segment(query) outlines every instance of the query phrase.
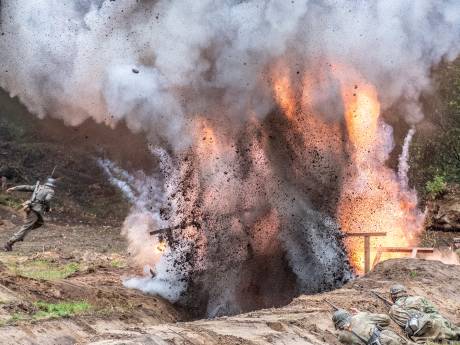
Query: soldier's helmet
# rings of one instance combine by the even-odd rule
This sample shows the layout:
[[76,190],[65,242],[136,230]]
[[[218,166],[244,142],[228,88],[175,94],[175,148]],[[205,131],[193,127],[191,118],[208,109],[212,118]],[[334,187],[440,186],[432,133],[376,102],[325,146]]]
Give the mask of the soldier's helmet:
[[395,301],[399,298],[402,297],[407,296],[407,291],[406,287],[400,284],[394,284],[390,289],[390,293],[393,301]]
[[334,312],[332,319],[333,322],[336,329],[342,329],[349,323],[351,319],[351,315],[345,310],[341,309],[338,309],[338,310]]
[[47,186],[51,188],[55,188],[56,184],[56,179],[51,177],[48,177],[46,182],[45,185],[46,186]]

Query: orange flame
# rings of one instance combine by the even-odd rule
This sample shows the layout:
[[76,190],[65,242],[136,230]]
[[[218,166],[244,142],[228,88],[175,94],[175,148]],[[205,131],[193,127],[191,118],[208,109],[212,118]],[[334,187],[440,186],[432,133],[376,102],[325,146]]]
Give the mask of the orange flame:
[[[345,118],[351,162],[345,172],[344,183],[337,211],[338,220],[344,232],[387,232],[387,237],[371,238],[371,262],[375,254],[376,246],[395,247],[406,247],[415,243],[417,239],[415,235],[420,227],[420,219],[417,219],[416,204],[410,194],[401,187],[394,172],[384,165],[388,155],[387,149],[390,139],[386,136],[384,123],[380,118],[380,106],[377,90],[354,71],[345,65],[331,65],[335,76],[341,84],[342,99],[345,107]],[[306,149],[310,146],[326,154],[340,157],[342,138],[338,123],[328,123],[315,113],[312,103],[312,89],[316,80],[327,77],[316,72],[304,75],[302,95],[298,104],[291,79],[289,68],[280,61],[274,65],[272,72],[274,99],[289,120],[298,119],[290,124],[292,129],[304,134]],[[352,265],[358,272],[362,272],[364,267],[364,238],[354,237],[345,241]],[[402,256],[394,252],[391,257]],[[297,112],[299,106],[302,111]],[[384,258],[390,258],[388,254]]]
[[272,72],[274,82],[272,87],[275,100],[284,113],[288,118],[293,118],[295,114],[296,108],[296,103],[295,94],[289,76],[289,69],[283,63],[279,63],[275,66],[273,74]]
[[352,91],[347,89],[343,90],[343,97],[345,105],[345,117],[348,133],[351,143],[355,149],[354,153],[359,164],[365,163],[368,157],[375,148],[376,143],[380,110],[380,104],[377,98],[377,94],[375,89],[369,85],[363,85],[358,88],[357,84]]
[[[415,207],[415,203],[410,203],[410,199],[397,181],[395,173],[384,164],[387,157],[385,141],[384,124],[380,117],[380,105],[376,90],[372,85],[361,82],[353,84],[342,83],[342,95],[345,108],[345,117],[350,146],[352,163],[347,172],[338,210],[338,218],[344,232],[387,232],[386,236],[371,239],[371,263],[377,246],[394,247],[406,247],[412,244],[414,240],[411,231],[416,224],[416,218],[413,214]],[[346,243],[352,264],[358,272],[363,272],[364,263],[363,238],[352,237],[347,239]],[[399,257],[403,254],[393,253],[390,257]]]

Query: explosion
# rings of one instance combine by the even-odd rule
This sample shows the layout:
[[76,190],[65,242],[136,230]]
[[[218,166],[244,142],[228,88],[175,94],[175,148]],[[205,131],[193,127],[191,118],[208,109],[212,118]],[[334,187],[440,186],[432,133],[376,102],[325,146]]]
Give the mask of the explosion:
[[[404,247],[416,245],[417,236],[422,230],[424,216],[417,208],[417,200],[414,192],[409,191],[392,170],[384,165],[393,147],[392,129],[380,118],[380,104],[376,89],[359,78],[355,77],[342,83],[342,94],[345,110],[345,119],[349,142],[348,145],[351,161],[347,168],[337,213],[340,224],[345,232],[366,232],[371,233],[386,232],[387,236],[373,240],[371,244],[371,258],[375,255],[376,246]],[[364,271],[364,255],[362,241],[356,238],[351,238],[346,241],[352,264],[360,272]],[[396,252],[392,257],[398,257]]]
[[[394,148],[392,130],[381,118],[381,109],[377,90],[353,69],[342,64],[331,64],[330,72],[340,85],[340,95],[343,102],[344,119],[346,131],[345,148],[348,154],[348,160],[343,176],[342,187],[337,208],[337,218],[342,229],[346,233],[386,233],[385,237],[371,240],[371,262],[375,256],[375,252],[378,247],[402,247],[415,246],[423,226],[424,216],[417,208],[417,199],[414,191],[409,190],[407,184],[407,169],[398,175],[385,165],[389,155]],[[276,69],[277,78],[274,79],[273,87],[275,98],[286,117],[292,121],[295,115],[297,122],[307,120],[309,125],[299,129],[307,139],[305,143],[315,143],[315,149],[323,155],[327,155],[330,151],[338,153],[343,147],[333,144],[341,139],[340,129],[324,122],[314,109],[312,98],[308,96],[312,89],[307,86],[311,77],[304,77],[303,89],[294,92],[288,71],[285,67]],[[349,237],[345,241],[352,266],[361,274],[364,269],[364,261],[363,238]],[[314,137],[316,132],[329,137],[328,146],[318,145],[321,141]],[[297,111],[295,93],[304,95],[301,101],[303,108]],[[392,253],[389,257],[399,257],[405,254]],[[309,72],[315,78],[314,72]],[[399,163],[405,164],[405,159]]]
[[[112,182],[121,189],[133,206],[122,227],[134,262],[141,266],[155,267],[155,275],[129,279],[124,284],[180,303],[196,314],[213,316],[284,304],[300,293],[313,293],[336,288],[364,269],[360,239],[343,237],[349,232],[387,233],[386,237],[371,240],[372,258],[378,246],[406,246],[416,244],[423,218],[407,179],[408,148],[415,129],[411,130],[404,142],[398,174],[388,164],[389,156],[401,139],[394,142],[392,129],[384,120],[385,112],[396,107],[401,116],[397,125],[412,128],[423,118],[418,96],[430,86],[430,69],[444,59],[454,59],[460,52],[457,1],[432,2],[298,1],[255,0],[239,1],[146,1],[120,0],[50,1],[8,0],[1,3],[2,44],[5,49],[0,50],[0,85],[40,117],[53,116],[75,126],[89,120],[115,127],[120,122],[145,136],[157,166],[128,172],[105,158],[98,161]],[[160,236],[150,236],[150,230],[170,229]]]

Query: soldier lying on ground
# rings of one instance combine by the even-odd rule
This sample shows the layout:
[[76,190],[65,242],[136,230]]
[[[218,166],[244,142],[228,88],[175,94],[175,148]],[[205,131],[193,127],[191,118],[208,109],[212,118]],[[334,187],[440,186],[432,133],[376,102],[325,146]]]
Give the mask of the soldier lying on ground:
[[394,303],[391,307],[389,313],[393,320],[405,330],[406,334],[419,343],[424,343],[428,340],[434,342],[440,342],[460,340],[460,328],[441,315],[433,304],[425,298],[421,296],[410,296],[403,285],[397,284],[390,288],[391,299]]
[[376,314],[365,312],[358,312],[353,316],[345,310],[339,309],[334,312],[332,320],[334,321],[335,328],[339,330],[338,338],[341,343],[351,345],[404,345],[415,344],[412,342],[405,339],[389,329],[385,329],[390,323],[390,317],[384,314]]
[[44,185],[36,184],[38,185],[21,185],[7,189],[7,193],[14,191],[33,192],[31,199],[26,204],[24,209],[26,213],[26,217],[25,222],[15,234],[8,240],[4,246],[4,251],[11,251],[14,243],[24,240],[25,236],[32,230],[40,227],[44,224],[43,213],[50,211],[50,202],[54,195],[54,191],[56,179],[49,177]]

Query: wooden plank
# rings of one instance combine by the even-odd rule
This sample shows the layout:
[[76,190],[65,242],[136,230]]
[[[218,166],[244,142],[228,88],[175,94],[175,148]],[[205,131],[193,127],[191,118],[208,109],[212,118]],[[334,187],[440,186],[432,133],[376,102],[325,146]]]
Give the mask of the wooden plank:
[[411,258],[416,258],[417,254],[420,253],[432,253],[434,252],[434,248],[422,247],[378,247],[376,255],[374,259],[372,267],[375,267],[379,262],[383,253],[411,253]]
[[434,248],[418,247],[379,247],[383,254],[384,252],[391,253],[399,252],[402,253],[412,253],[415,248],[420,254],[420,252],[425,253],[432,253],[434,250]]
[[385,236],[388,234],[385,232],[378,232],[360,233],[351,232],[349,233],[345,233],[345,236],[351,237],[364,236]]

